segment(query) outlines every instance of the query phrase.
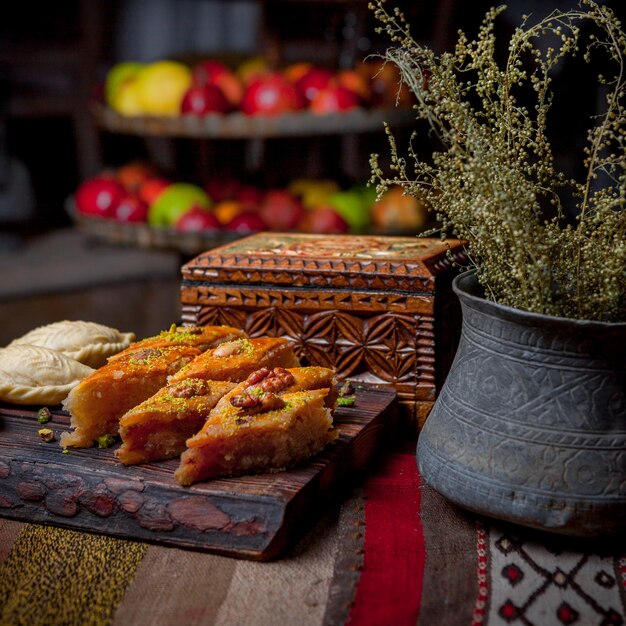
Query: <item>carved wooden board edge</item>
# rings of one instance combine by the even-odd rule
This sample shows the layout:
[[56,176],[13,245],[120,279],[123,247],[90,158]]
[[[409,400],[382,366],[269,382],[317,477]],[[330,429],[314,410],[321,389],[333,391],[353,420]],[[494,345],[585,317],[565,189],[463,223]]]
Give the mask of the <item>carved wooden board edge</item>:
[[[172,477],[179,460],[124,468],[114,457],[114,449],[77,449],[65,454],[57,443],[44,443],[39,437],[35,408],[0,406],[0,517],[64,527],[123,538],[204,551],[245,559],[266,560],[276,558],[301,535],[333,497],[339,497],[349,480],[364,469],[374,456],[382,439],[390,434],[394,426],[397,404],[395,391],[362,384],[357,390],[355,407],[338,407],[335,417],[339,430],[339,439],[307,464],[287,471],[207,481],[188,488],[181,487]],[[69,425],[69,417],[59,410],[53,410],[53,419],[46,426],[54,430],[57,438]]]

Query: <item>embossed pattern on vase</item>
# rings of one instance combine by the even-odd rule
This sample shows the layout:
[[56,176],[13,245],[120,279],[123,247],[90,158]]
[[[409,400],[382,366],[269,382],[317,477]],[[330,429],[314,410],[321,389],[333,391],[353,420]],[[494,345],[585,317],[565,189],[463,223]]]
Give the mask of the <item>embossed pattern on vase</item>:
[[498,315],[498,305],[465,296],[457,278],[457,288],[463,308],[462,340],[452,369],[420,437],[418,455],[424,478],[442,493],[463,506],[493,516],[573,534],[594,534],[601,529],[626,524],[626,366],[623,358],[626,348],[626,324],[607,325],[579,322],[541,316],[521,315],[503,306],[505,316]]

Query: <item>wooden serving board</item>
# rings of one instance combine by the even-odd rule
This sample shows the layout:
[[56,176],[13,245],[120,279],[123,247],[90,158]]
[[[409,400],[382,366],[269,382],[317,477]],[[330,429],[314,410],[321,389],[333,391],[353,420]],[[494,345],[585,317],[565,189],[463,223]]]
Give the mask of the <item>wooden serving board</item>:
[[114,458],[114,449],[73,449],[65,454],[58,443],[60,433],[69,429],[69,417],[58,409],[45,427],[55,431],[56,442],[44,443],[37,433],[42,426],[36,421],[36,409],[0,405],[0,516],[18,520],[54,525],[120,537],[208,551],[248,559],[267,560],[276,557],[301,535],[333,496],[339,496],[348,476],[363,469],[375,454],[396,415],[396,391],[364,386],[357,389],[355,406],[338,408],[334,416],[340,432],[339,439],[307,464],[288,471],[206,481],[184,489],[173,479],[178,460],[126,467]]

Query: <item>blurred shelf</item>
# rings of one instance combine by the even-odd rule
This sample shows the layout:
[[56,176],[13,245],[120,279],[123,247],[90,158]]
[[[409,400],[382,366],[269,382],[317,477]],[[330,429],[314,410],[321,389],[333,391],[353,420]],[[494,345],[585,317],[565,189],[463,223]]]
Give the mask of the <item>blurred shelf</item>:
[[242,237],[249,233],[242,234],[226,231],[208,232],[196,232],[190,233],[178,231],[172,228],[157,228],[144,223],[127,223],[100,217],[83,215],[77,212],[71,211],[75,226],[83,233],[103,242],[124,245],[142,249],[163,250],[170,250],[178,252],[186,256],[194,256],[205,251],[230,242]]
[[[117,244],[145,250],[168,250],[177,252],[186,257],[191,257],[216,247],[223,245],[252,234],[251,232],[240,233],[226,230],[198,232],[183,232],[170,228],[159,228],[151,226],[144,222],[136,223],[122,222],[112,219],[82,214],[76,211],[72,197],[66,201],[66,209],[73,221],[75,226],[80,232],[104,243]],[[387,229],[371,227],[366,233],[371,235],[392,236],[418,236],[421,231],[414,229]]]
[[191,138],[236,139],[311,136],[373,132],[382,131],[384,123],[394,126],[408,126],[416,120],[416,113],[411,109],[368,109],[360,108],[343,113],[322,115],[306,111],[285,114],[278,116],[249,116],[239,112],[227,114],[213,114],[205,116],[185,115],[174,117],[140,116],[121,116],[105,105],[95,103],[93,107],[93,112],[100,127],[111,132],[142,136]]

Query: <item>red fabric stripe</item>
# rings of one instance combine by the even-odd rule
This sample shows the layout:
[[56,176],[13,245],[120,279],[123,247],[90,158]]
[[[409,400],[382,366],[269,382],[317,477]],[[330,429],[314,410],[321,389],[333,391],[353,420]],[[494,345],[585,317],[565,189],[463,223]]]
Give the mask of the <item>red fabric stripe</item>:
[[420,483],[415,456],[411,454],[395,454],[390,456],[377,473],[368,479],[365,490],[365,530],[364,563],[352,610],[348,622],[349,626],[400,626],[416,624],[420,608],[425,558],[425,546],[420,514]]

